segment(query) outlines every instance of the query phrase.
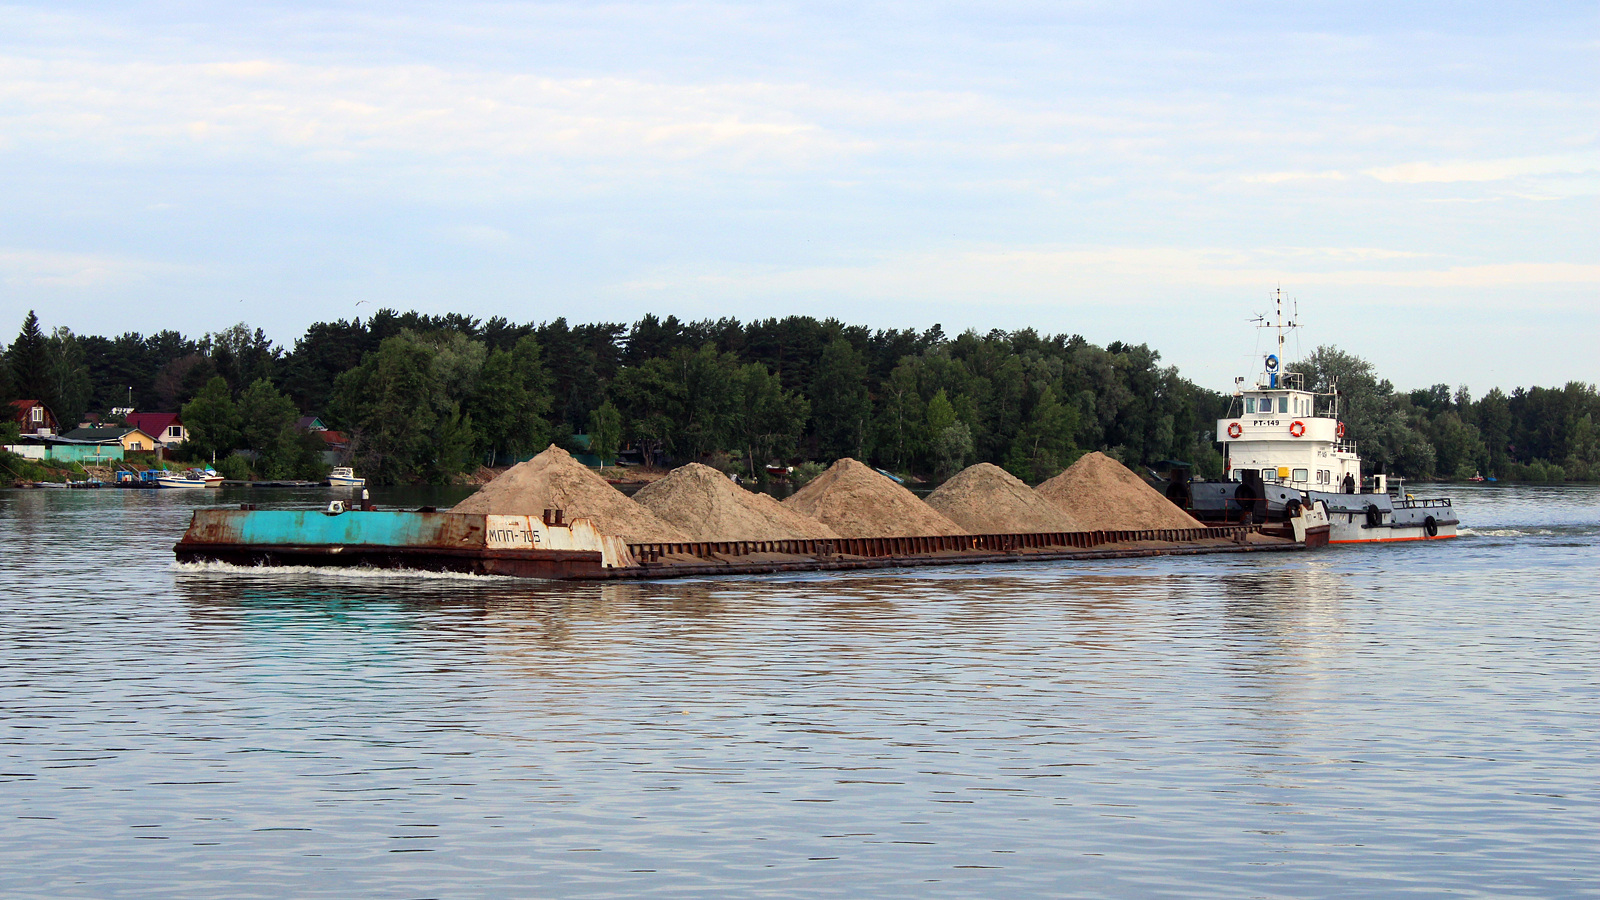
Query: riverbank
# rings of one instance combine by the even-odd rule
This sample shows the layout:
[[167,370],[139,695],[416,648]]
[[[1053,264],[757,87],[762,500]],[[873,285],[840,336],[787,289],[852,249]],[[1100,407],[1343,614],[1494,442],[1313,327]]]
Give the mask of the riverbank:
[[181,464],[155,458],[154,454],[140,454],[149,458],[130,457],[124,461],[110,465],[95,466],[74,462],[30,459],[0,450],[0,481],[13,487],[26,487],[36,483],[112,482],[117,471],[167,471],[188,468],[190,464]]

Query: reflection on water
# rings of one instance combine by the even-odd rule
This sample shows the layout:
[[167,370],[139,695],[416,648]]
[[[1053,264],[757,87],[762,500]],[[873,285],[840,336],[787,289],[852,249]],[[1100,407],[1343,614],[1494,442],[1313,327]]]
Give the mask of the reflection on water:
[[1594,492],[1552,495],[1562,509],[1531,511],[1521,495],[1474,493],[1468,519],[1488,532],[1441,545],[1278,554],[651,583],[565,585],[504,579],[172,566],[169,551],[194,501],[134,492],[0,492],[0,571],[9,589],[0,607],[0,828],[8,896],[1036,896],[1581,895],[1600,876],[1593,848],[1597,627]]
[[1358,600],[1348,590],[1345,575],[1335,570],[1331,554],[1319,554],[1299,565],[1270,572],[1248,570],[1230,574],[1221,579],[1224,602],[1223,610],[1229,624],[1246,633],[1264,637],[1264,644],[1289,655],[1316,656],[1322,647],[1336,653],[1344,627],[1343,608]]

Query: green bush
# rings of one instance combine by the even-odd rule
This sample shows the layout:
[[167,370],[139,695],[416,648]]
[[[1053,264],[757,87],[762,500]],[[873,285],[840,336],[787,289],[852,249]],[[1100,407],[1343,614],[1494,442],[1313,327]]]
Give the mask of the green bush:
[[802,486],[814,479],[826,471],[826,467],[818,461],[807,461],[796,467],[789,476],[789,480],[797,487]]
[[237,455],[231,455],[217,462],[215,467],[217,472],[227,479],[241,481],[250,479],[251,473],[249,462],[244,457]]
[[1568,456],[1563,465],[1563,469],[1565,480],[1570,481],[1594,481],[1600,473],[1600,465],[1591,464],[1574,456]]
[[1534,460],[1526,464],[1512,463],[1506,466],[1505,480],[1541,483],[1557,483],[1565,481],[1567,473],[1561,466],[1542,460]]
[[718,450],[706,455],[700,462],[725,474],[734,474],[741,473],[744,468],[743,462],[734,458],[732,454],[726,451]]
[[31,460],[6,451],[0,451],[0,480],[5,482],[16,481],[28,482],[45,481],[57,482],[83,478],[84,472],[80,466],[49,461]]

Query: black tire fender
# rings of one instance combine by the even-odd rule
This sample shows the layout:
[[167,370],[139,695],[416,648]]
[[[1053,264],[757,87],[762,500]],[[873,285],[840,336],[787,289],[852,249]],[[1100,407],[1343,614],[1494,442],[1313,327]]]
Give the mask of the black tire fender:
[[1236,489],[1234,493],[1234,499],[1240,510],[1252,510],[1254,502],[1257,498],[1254,490],[1247,484],[1240,484]]
[[1438,532],[1438,527],[1436,519],[1432,516],[1427,516],[1424,521],[1423,526],[1426,535],[1431,538],[1437,536]]
[[1382,523],[1382,512],[1376,504],[1368,504],[1366,508],[1366,519],[1368,527],[1379,527]]
[[1294,518],[1300,515],[1303,505],[1301,501],[1297,498],[1287,500],[1284,509],[1285,518]]

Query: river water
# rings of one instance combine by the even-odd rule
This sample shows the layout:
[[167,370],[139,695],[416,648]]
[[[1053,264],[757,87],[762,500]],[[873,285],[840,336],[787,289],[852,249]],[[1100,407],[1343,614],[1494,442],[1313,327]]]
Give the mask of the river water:
[[[1600,491],[1593,487],[1451,487],[1467,530],[1457,541],[1311,552],[614,585],[174,567],[170,552],[192,509],[216,492],[0,491],[0,892],[9,897],[441,897],[1600,897]],[[327,493],[228,490],[219,501],[301,506],[327,502]],[[376,493],[378,503],[448,502],[451,498]]]

